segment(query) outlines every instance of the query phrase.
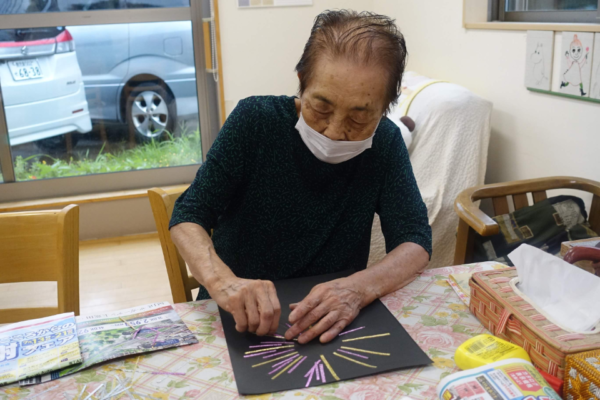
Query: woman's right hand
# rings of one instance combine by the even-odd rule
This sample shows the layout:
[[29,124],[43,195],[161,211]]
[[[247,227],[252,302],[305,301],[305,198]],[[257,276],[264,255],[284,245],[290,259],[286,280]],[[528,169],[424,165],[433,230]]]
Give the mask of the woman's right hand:
[[236,323],[236,330],[240,332],[249,331],[259,335],[274,334],[277,330],[281,313],[281,309],[274,285],[269,281],[243,279],[236,277],[229,267],[222,261],[216,252],[211,238],[206,230],[199,225],[192,223],[181,223],[171,228],[171,237],[196,280],[207,289],[210,295],[220,307],[232,314]]
[[236,331],[241,332],[249,331],[260,336],[270,334],[276,334],[281,313],[281,309],[274,285],[271,281],[243,279],[236,277],[232,277],[219,282],[207,288],[211,296],[221,308],[232,314],[236,324]]

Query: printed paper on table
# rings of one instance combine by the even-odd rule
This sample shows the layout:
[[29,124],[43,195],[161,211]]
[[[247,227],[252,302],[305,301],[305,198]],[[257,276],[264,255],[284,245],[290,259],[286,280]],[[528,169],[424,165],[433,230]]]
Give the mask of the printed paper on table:
[[61,369],[82,361],[79,345],[74,314],[72,312],[44,318],[26,321],[5,326],[0,328],[0,385],[6,384],[41,374]]
[[127,356],[196,343],[197,339],[181,319],[172,306],[167,302],[160,302],[104,314],[76,317],[76,321],[83,362],[81,364],[42,376],[38,376],[25,381],[21,381],[21,385],[41,383],[56,379],[79,371],[101,362]]

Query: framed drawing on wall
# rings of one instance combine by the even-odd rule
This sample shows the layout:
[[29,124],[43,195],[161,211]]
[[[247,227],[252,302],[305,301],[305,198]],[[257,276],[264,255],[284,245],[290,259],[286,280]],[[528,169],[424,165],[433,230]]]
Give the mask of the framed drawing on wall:
[[584,97],[589,97],[592,67],[592,54],[594,38],[594,33],[582,32],[563,32],[562,36],[561,63],[559,92],[572,95]]
[[554,41],[554,31],[527,31],[525,87],[543,90],[550,90],[551,83]]
[[595,36],[593,57],[592,76],[590,93],[590,97],[596,99],[600,100],[600,33],[596,33]]

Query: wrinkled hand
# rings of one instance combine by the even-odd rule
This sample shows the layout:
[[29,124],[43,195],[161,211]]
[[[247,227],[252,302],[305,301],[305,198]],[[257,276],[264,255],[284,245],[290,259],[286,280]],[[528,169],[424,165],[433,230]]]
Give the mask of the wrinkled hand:
[[242,279],[235,277],[215,285],[211,288],[207,288],[211,296],[221,308],[232,314],[236,323],[236,331],[241,332],[249,331],[260,336],[268,334],[274,334],[277,330],[281,313],[281,309],[274,285],[271,281]]
[[343,278],[315,286],[311,291],[308,296],[298,303],[290,305],[292,312],[289,317],[289,322],[294,325],[286,331],[285,336],[288,341],[300,334],[297,341],[302,344],[306,343],[320,335],[320,342],[325,343],[331,341],[348,325],[355,319],[363,305],[365,296],[359,289],[355,282],[348,278]]

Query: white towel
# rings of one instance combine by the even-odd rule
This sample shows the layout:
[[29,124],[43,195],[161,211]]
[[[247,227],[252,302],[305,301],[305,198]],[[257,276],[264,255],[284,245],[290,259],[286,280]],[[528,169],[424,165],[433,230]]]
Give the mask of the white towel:
[[[433,255],[428,268],[436,268],[453,264],[458,218],[453,208],[456,197],[463,189],[483,184],[486,172],[492,104],[459,85],[448,83],[435,83],[423,89],[411,103],[408,114],[415,122],[416,126],[409,149],[410,159],[417,182],[427,208],[429,220],[433,233]],[[374,222],[371,241],[370,265],[382,259],[385,255],[385,242],[381,232],[379,219],[376,215]]]

